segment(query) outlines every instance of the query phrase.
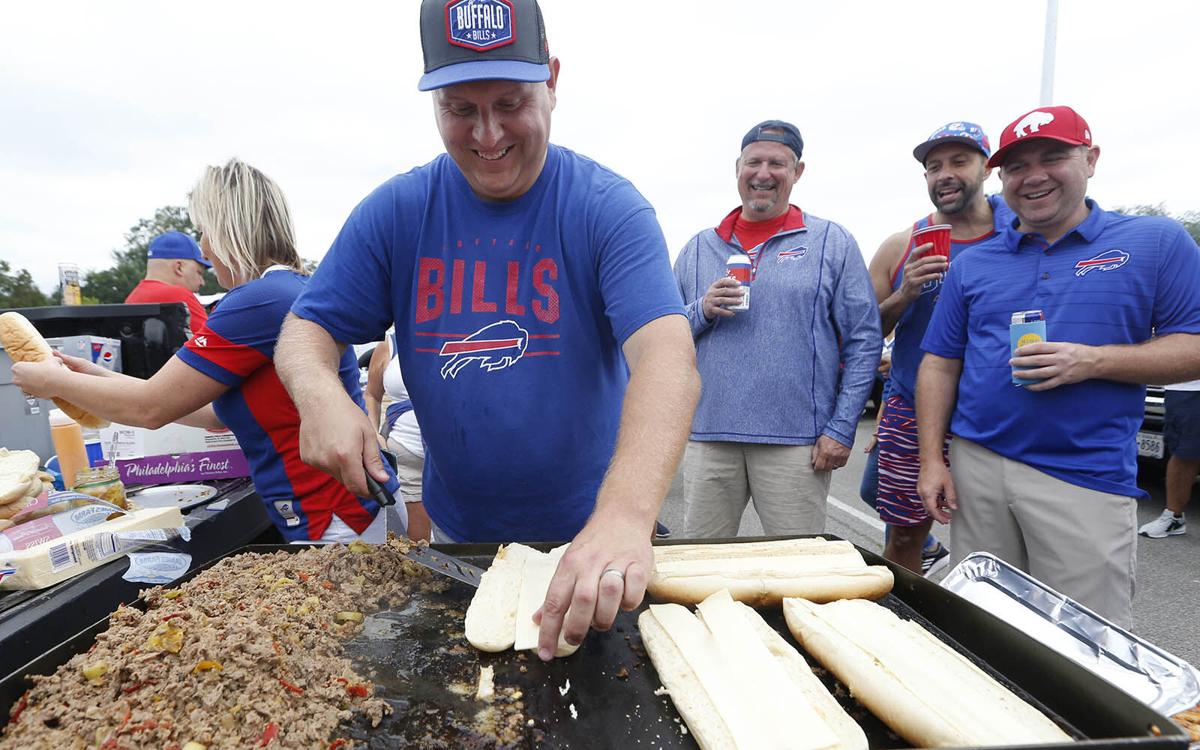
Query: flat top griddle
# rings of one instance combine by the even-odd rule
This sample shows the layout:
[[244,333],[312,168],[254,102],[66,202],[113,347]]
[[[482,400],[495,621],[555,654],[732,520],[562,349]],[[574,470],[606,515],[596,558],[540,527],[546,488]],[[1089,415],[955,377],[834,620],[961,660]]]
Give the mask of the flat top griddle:
[[[345,727],[345,734],[372,748],[416,747],[435,748],[541,747],[545,748],[697,748],[666,694],[656,694],[661,685],[636,629],[637,612],[619,614],[613,629],[606,633],[591,632],[575,655],[543,664],[533,653],[482,654],[468,645],[463,634],[463,615],[475,589],[449,579],[443,591],[419,591],[401,607],[368,616],[360,633],[346,644],[347,655],[375,684],[375,695],[389,702],[394,711],[376,728],[361,718]],[[1110,748],[1186,748],[1187,740],[1177,728],[1107,684],[1083,682],[1088,692],[1058,702],[1072,715],[1070,722],[1030,694],[1039,687],[1029,680],[1030,690],[1017,685],[958,643],[910,604],[913,587],[931,599],[930,611],[939,611],[941,589],[924,580],[897,570],[897,591],[879,602],[906,619],[914,619],[1026,700],[1039,707],[1074,738],[1096,737],[1067,747]],[[0,709],[8,709],[28,686],[25,673],[46,673],[88,647],[107,623],[99,623],[0,682]],[[846,689],[811,659],[815,672],[864,730],[872,748],[907,747],[906,743],[851,698]],[[1004,642],[1007,658],[1028,662],[1034,670],[1058,669],[1057,654],[1022,641],[1019,633]],[[496,545],[437,545],[438,549],[484,567],[490,564]],[[474,699],[481,666],[493,666],[499,701],[490,706]],[[793,644],[780,611],[766,611],[763,618]],[[517,721],[500,741],[491,729],[519,712]],[[267,545],[243,548],[245,552],[297,551],[297,546]],[[1150,736],[1146,716],[1159,722],[1163,736]],[[953,614],[956,606],[977,609],[963,600],[947,600]],[[869,563],[878,564],[879,558],[865,551]],[[970,621],[971,610],[962,610],[964,621]],[[993,620],[1000,631],[1008,626]],[[519,701],[508,700],[519,690]],[[1080,702],[1086,710],[1073,711]]]

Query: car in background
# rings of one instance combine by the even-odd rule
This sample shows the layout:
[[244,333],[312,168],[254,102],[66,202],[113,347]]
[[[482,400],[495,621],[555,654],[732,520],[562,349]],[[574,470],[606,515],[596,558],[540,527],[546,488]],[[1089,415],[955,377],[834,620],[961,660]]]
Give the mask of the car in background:
[[1164,387],[1157,385],[1147,385],[1143,423],[1137,434],[1138,461],[1149,463],[1163,463],[1168,457],[1163,434],[1165,411],[1164,404],[1165,394]]

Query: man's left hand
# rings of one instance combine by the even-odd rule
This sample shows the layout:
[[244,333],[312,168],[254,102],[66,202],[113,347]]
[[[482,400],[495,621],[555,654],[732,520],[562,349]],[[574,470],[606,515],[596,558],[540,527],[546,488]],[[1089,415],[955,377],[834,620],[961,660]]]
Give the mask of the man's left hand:
[[846,466],[850,453],[850,447],[843,444],[827,436],[823,435],[817,439],[812,452],[812,467],[814,471],[830,471]]
[[1011,366],[1032,368],[1014,373],[1019,379],[1032,381],[1024,387],[1031,391],[1043,391],[1092,378],[1098,348],[1070,342],[1039,342],[1019,347],[1009,362]]
[[611,517],[603,518],[594,515],[565,552],[552,579],[543,606],[533,617],[540,625],[538,655],[544,662],[553,659],[557,647],[560,633],[569,644],[576,645],[582,642],[590,627],[603,631],[610,629],[619,610],[631,611],[641,603],[654,562],[650,541],[652,528],[634,519]]

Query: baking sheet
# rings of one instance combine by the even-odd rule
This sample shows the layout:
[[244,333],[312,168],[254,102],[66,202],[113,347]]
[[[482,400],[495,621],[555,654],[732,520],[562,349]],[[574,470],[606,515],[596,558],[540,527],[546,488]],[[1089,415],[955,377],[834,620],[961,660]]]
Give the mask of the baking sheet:
[[1035,638],[1043,644],[1081,665],[1168,717],[1200,703],[1200,673],[1188,663],[1100,616],[1004,561],[988,553],[978,552],[970,555],[945,577],[941,585]]

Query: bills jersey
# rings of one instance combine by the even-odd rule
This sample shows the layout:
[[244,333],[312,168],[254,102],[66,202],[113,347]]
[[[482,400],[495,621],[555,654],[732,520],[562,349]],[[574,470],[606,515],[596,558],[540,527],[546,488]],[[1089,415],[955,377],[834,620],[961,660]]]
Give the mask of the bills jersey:
[[438,528],[454,541],[527,541],[572,539],[587,520],[614,449],[628,372],[620,346],[639,328],[659,316],[682,313],[662,233],[651,207],[629,182],[587,158],[551,144],[541,174],[530,191],[510,202],[479,200],[452,159],[445,155],[383,184],[356,208],[293,310],[300,317],[320,324],[338,341],[372,340],[395,321],[398,357],[426,446],[423,497],[428,513]]
[[[183,362],[230,388],[212,404],[218,417],[235,434],[251,468],[252,477],[270,518],[288,541],[320,540],[335,514],[346,524],[361,534],[380,510],[374,499],[356,497],[332,476],[304,463],[299,456],[299,414],[277,374],[272,361],[282,322],[308,278],[291,270],[280,269],[230,290],[202,329],[176,354]],[[357,363],[349,347],[340,360],[339,375],[348,393],[362,409]]]

